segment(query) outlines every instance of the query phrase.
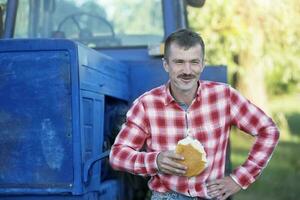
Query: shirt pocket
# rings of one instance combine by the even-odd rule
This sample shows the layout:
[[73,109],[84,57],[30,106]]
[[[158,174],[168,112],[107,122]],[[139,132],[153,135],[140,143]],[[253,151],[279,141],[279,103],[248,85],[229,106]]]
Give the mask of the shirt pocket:
[[203,126],[196,127],[194,130],[195,130],[194,135],[193,133],[194,138],[201,142],[207,155],[207,156],[214,155],[215,155],[219,147],[221,141],[224,136],[223,131],[224,133],[224,125],[223,125],[219,123],[214,123],[216,124],[211,124]]
[[156,151],[160,151],[175,150],[177,144],[179,140],[183,139],[185,136],[185,129],[182,129],[173,127],[171,128],[161,128],[159,129],[155,132],[151,133],[151,137],[149,142],[148,140],[148,146],[150,146],[152,150]]

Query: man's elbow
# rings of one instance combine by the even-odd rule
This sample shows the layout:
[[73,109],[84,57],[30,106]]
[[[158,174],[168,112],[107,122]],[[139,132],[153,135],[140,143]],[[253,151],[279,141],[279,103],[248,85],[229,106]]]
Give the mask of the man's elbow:
[[119,171],[124,171],[124,161],[122,159],[122,153],[120,152],[120,148],[117,147],[113,145],[110,152],[109,157],[109,163],[112,168],[113,169]]
[[115,160],[117,160],[116,156],[115,149],[116,148],[112,147],[109,155],[109,163],[110,165],[114,170],[118,170],[118,166],[117,163],[119,163]]

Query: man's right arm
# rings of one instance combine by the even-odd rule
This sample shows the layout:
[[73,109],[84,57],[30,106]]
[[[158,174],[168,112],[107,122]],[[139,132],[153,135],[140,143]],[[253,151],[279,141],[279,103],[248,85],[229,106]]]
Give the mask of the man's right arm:
[[141,101],[137,100],[130,109],[127,114],[127,119],[121,130],[116,138],[115,142],[112,147],[109,158],[110,163],[113,168],[117,170],[126,171],[133,174],[143,175],[143,176],[156,174],[158,172],[158,168],[156,162],[159,152],[143,152],[141,151],[149,135],[148,121],[146,116],[144,107]]

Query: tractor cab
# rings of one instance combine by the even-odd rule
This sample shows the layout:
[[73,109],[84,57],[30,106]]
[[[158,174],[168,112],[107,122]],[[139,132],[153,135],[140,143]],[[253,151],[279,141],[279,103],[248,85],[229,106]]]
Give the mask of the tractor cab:
[[[26,200],[43,198],[57,200],[62,199],[91,200],[144,199],[147,192],[147,179],[115,171],[110,168],[107,157],[111,146],[125,118],[126,113],[134,99],[146,91],[167,82],[168,76],[162,67],[163,43],[166,36],[177,29],[187,27],[187,6],[202,7],[204,0],[55,0],[0,0],[0,150],[0,199]],[[201,76],[202,79],[226,82],[226,66],[207,66]]]
[[133,1],[119,0],[114,1],[108,0],[53,0],[49,1],[45,0],[0,0],[1,9],[0,13],[2,36],[4,38],[65,38],[80,42],[92,48],[96,49],[146,46],[161,43],[166,35],[179,28],[187,27],[186,10],[187,5],[200,6],[204,4],[204,0],[157,0],[149,1],[131,0]]

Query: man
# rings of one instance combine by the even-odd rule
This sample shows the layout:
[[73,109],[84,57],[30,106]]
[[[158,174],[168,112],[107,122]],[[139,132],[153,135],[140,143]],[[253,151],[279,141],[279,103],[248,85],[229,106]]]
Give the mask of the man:
[[[199,81],[199,77],[204,67],[205,46],[201,37],[196,33],[186,29],[182,29],[171,34],[165,41],[165,53],[163,61],[164,70],[169,74],[169,82],[165,85],[159,87],[147,92],[135,100],[127,115],[127,119],[115,141],[110,154],[110,163],[113,168],[144,176],[152,176],[148,184],[153,193],[152,199],[224,199],[237,192],[242,188],[246,189],[258,177],[270,158],[279,138],[279,132],[272,120],[262,111],[242,96],[236,90],[225,84],[206,81]],[[226,151],[230,129],[233,125],[257,138],[245,163],[237,168],[228,176],[224,175]],[[181,155],[176,154],[174,150],[177,142],[188,136],[201,141],[207,156],[207,166],[201,174],[189,178],[184,176],[187,167],[177,162],[184,159]],[[139,151],[145,146],[146,152]]]

